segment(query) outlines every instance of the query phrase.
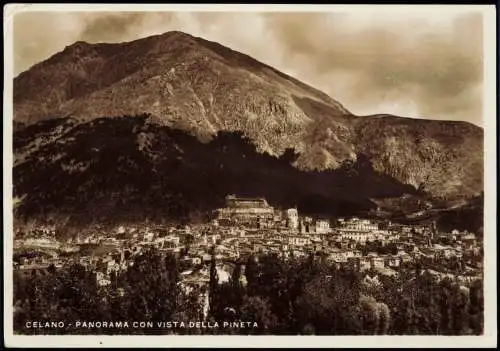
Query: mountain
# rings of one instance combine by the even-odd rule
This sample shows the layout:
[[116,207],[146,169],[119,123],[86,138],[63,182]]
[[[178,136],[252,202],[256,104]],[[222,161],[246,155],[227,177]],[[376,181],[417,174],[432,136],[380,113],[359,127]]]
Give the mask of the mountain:
[[[259,149],[278,156],[288,147],[315,153],[328,164],[354,155],[349,140],[346,116],[352,116],[340,104],[326,95],[251,58],[214,43],[178,32],[169,32],[165,34],[122,44],[90,44],[78,42],[20,75],[14,80],[14,117],[16,121],[28,123],[55,117],[73,116],[84,120],[106,116],[136,115],[147,112],[158,118],[158,123],[185,130],[203,140],[208,140],[220,130],[231,131],[242,130],[255,141]],[[315,138],[322,121],[338,131],[339,140],[330,140],[330,148],[336,157],[309,146],[304,134],[310,138]]]
[[[373,206],[372,198],[413,193],[432,198],[470,197],[483,191],[483,129],[468,123],[404,118],[388,115],[356,116],[331,97],[250,57],[218,44],[180,32],[167,33],[125,43],[110,44],[77,42],[14,78],[14,145],[16,160],[14,171],[14,193],[23,200],[21,208],[33,206],[27,213],[45,211],[43,198],[47,197],[54,211],[70,204],[73,196],[87,194],[75,203],[93,203],[91,198],[106,187],[137,187],[147,203],[159,195],[151,191],[155,186],[180,204],[179,196],[201,208],[211,207],[221,196],[230,190],[269,196],[287,205],[313,197],[315,205],[305,207],[327,212],[348,200],[358,209]],[[231,134],[232,158],[216,163],[216,147]],[[252,154],[252,163],[236,163],[248,172],[243,174],[232,163],[243,149]],[[38,183],[45,179],[61,186],[51,190]],[[163,146],[153,152],[145,146],[153,140]],[[222,175],[214,170],[219,166],[232,170]],[[200,186],[200,182],[211,184],[210,189]],[[105,162],[115,166],[108,168],[99,165]],[[185,148],[198,150],[192,156]],[[224,181],[224,185],[215,185],[216,180]],[[170,153],[173,148],[181,154]],[[213,200],[202,200],[213,195]],[[114,174],[120,168],[124,173]]]

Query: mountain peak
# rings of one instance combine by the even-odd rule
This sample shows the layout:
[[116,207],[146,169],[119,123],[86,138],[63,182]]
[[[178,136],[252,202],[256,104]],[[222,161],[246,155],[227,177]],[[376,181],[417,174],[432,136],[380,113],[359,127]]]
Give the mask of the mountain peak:
[[77,41],[72,44],[68,46],[66,46],[67,50],[69,48],[74,49],[83,48],[87,48],[93,45],[85,41]]
[[62,54],[68,54],[74,56],[74,55],[78,56],[82,55],[82,56],[90,54],[90,53],[93,49],[93,44],[83,41],[77,41],[72,44],[65,47],[65,48],[62,52]]
[[174,31],[167,31],[160,35],[163,36],[172,37],[183,38],[194,38],[192,35],[182,31],[176,30],[172,30]]
[[[252,88],[253,94],[245,95],[251,105],[268,105],[277,99],[297,109],[295,99],[308,98],[329,106],[333,115],[351,115],[342,105],[327,95],[247,55],[240,53],[215,42],[196,37],[181,31],[170,31],[158,35],[123,43],[108,44],[104,43],[92,44],[82,41],[78,41],[17,77],[14,82],[15,88],[15,120],[29,122],[65,115],[75,115],[89,119],[110,114],[110,110],[114,112],[127,113],[128,107],[123,105],[123,100],[118,100],[114,103],[104,96],[115,95],[117,91],[132,98],[131,102],[137,98],[137,86],[149,86],[149,90],[141,91],[141,99],[150,101],[150,105],[143,104],[144,109],[139,110],[134,107],[134,112],[151,114],[161,119],[168,119],[166,110],[158,111],[158,107],[166,107],[165,100],[172,96],[173,89],[186,90],[186,84],[191,85],[188,90],[199,100],[204,93],[212,95],[206,102],[201,101],[206,115],[207,107],[205,102],[214,103],[214,93],[207,85],[224,81],[224,93],[234,93],[235,98],[241,94],[241,87]],[[222,126],[213,126],[213,120],[207,126],[209,130],[215,131]],[[172,69],[183,76],[166,74]],[[43,109],[31,109],[35,104],[44,105]],[[157,83],[163,86],[158,97]],[[282,111],[288,110],[290,106],[282,106]],[[251,98],[264,93],[258,100]],[[84,102],[83,97],[94,100]],[[171,88],[164,89],[167,82]],[[301,119],[309,119],[304,114]],[[127,82],[138,83],[133,86]],[[199,89],[208,91],[198,92]]]

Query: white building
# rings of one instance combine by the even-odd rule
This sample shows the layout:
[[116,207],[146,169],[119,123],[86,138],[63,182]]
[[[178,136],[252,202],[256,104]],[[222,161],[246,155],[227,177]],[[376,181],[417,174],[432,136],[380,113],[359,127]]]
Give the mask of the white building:
[[325,234],[330,232],[330,224],[328,220],[318,219],[315,223],[315,232],[318,234]]
[[352,240],[363,243],[367,241],[371,241],[375,240],[380,236],[380,232],[378,224],[377,224],[365,219],[353,218],[352,219],[339,221],[340,225],[336,229],[336,231],[341,240]]
[[377,238],[376,234],[372,232],[368,232],[354,229],[339,229],[338,232],[338,236],[343,240],[353,240],[362,243],[364,243],[368,241],[373,241]]
[[109,279],[109,277],[102,272],[97,272],[96,275],[96,280],[98,285],[101,286],[107,286],[111,284],[111,282]]
[[151,242],[153,239],[155,235],[154,233],[147,231],[148,232],[144,233],[143,240],[147,242]]
[[377,223],[373,223],[369,220],[365,219],[360,219],[355,217],[348,220],[339,221],[340,223],[340,228],[342,228],[361,231],[378,231],[379,227]]
[[328,260],[334,261],[337,262],[347,262],[347,258],[345,254],[342,250],[335,248],[333,249],[331,249],[328,256]]
[[300,246],[304,246],[310,243],[310,242],[309,238],[304,236],[298,235],[293,235],[288,237],[288,241],[289,245]]
[[286,214],[287,226],[288,228],[293,230],[297,230],[299,226],[299,221],[298,212],[296,208],[292,208],[287,210],[286,209]]

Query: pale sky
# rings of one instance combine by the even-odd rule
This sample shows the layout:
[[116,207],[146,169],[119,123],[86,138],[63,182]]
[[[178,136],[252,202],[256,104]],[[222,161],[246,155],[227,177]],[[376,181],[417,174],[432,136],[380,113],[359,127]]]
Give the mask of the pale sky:
[[91,43],[128,41],[172,30],[178,30],[219,43],[249,55],[325,92],[345,106],[348,110],[359,115],[385,113],[408,117],[466,121],[482,126],[483,73],[482,13],[425,13],[409,9],[408,13],[326,12],[307,13],[205,12],[30,12],[14,15],[14,63],[16,75],[78,40]]

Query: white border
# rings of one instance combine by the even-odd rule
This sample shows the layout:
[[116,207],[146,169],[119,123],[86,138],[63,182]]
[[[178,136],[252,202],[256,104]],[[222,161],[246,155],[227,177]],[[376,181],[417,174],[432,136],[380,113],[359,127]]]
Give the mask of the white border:
[[[435,336],[238,336],[21,336],[13,334],[12,315],[12,284],[8,289],[4,289],[4,344],[9,347],[103,347],[107,346],[122,347],[146,346],[151,347],[342,347],[372,347],[381,348],[406,347],[410,348],[423,347],[497,347],[496,302],[496,140],[496,29],[495,5],[410,5],[389,5],[276,5],[192,4],[176,5],[74,4],[9,4],[4,7],[4,146],[3,144],[4,233],[13,233],[12,198],[12,119],[13,112],[12,97],[14,72],[13,63],[13,16],[18,13],[30,11],[56,11],[60,12],[81,11],[136,11],[140,12],[153,11],[192,11],[255,12],[321,12],[325,11],[348,12],[410,12],[455,13],[477,11],[483,13],[484,57],[484,153],[485,201],[484,215],[485,277],[484,284],[485,302],[485,334],[481,336],[461,336],[457,337]],[[12,281],[12,261],[13,243],[11,235],[4,235],[4,284]]]

